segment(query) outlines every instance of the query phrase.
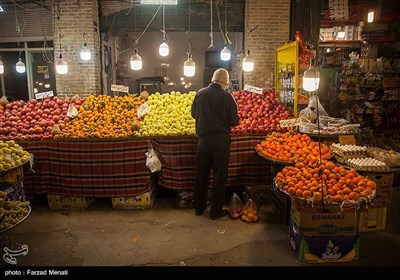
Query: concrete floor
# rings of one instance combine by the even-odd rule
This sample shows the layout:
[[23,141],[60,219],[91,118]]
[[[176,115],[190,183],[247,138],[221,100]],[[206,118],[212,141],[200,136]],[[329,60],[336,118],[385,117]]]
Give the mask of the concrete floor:
[[[30,247],[28,255],[18,257],[18,265],[25,266],[193,266],[311,266],[297,260],[289,244],[288,226],[280,223],[270,205],[263,205],[261,219],[258,223],[251,224],[225,217],[215,220],[208,219],[209,209],[201,216],[194,216],[194,209],[177,209],[172,198],[157,199],[152,209],[140,210],[117,210],[112,208],[109,199],[97,199],[85,210],[58,211],[49,209],[45,201],[33,202],[31,216],[9,232],[12,244],[26,244]],[[400,266],[400,188],[395,188],[391,207],[388,211],[387,230],[360,234],[361,242],[358,260],[332,265],[349,266]]]

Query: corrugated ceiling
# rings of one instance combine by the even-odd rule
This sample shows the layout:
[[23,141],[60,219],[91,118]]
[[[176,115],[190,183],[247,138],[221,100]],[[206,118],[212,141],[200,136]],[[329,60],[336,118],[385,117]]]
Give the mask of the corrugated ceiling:
[[[23,32],[23,36],[52,36],[53,21],[52,18],[52,4],[56,4],[58,1],[42,0],[35,1],[29,0],[4,0],[0,2],[5,11],[0,14],[0,38],[16,37],[16,13],[20,23],[20,28]],[[100,0],[100,19],[102,32],[111,32],[115,34],[135,31],[135,20],[136,22],[136,32],[141,33],[149,23],[159,7],[158,5],[141,5],[139,0]],[[225,13],[226,15],[227,30],[230,32],[243,32],[244,28],[244,22],[245,0],[213,0],[213,32],[220,32],[219,25],[217,7],[218,7],[222,30],[225,30]],[[165,5],[165,22],[167,31],[184,32],[188,31],[188,20],[189,0],[178,0],[178,5]],[[191,4],[190,23],[192,32],[209,32],[211,23],[210,0],[190,0]],[[149,26],[146,32],[159,32],[162,27],[162,8],[155,17],[154,20]]]
[[[21,1],[15,1],[16,5],[7,1],[0,1],[0,2],[5,12],[0,13],[0,38],[29,37],[51,37],[53,36],[53,22],[51,9],[36,4],[31,1],[22,4]],[[41,1],[44,3],[47,1]]]
[[[136,32],[142,32],[150,21],[157,10],[159,6],[155,5],[140,5],[138,1],[129,1],[103,0],[101,3],[101,25],[103,30],[109,31],[111,27],[113,33],[127,32],[131,32],[135,30],[135,18],[136,20]],[[226,12],[227,18],[227,29],[231,32],[243,32],[244,24],[245,0],[213,0],[213,31],[218,33],[219,29],[217,7],[218,5],[222,28],[225,29],[225,6],[227,6]],[[189,9],[188,0],[178,0],[178,5],[165,5],[165,22],[167,31],[184,32],[188,31],[188,11]],[[191,25],[191,31],[196,32],[209,32],[211,23],[210,1],[191,0],[191,11],[190,15]],[[146,32],[159,32],[162,27],[162,8]]]

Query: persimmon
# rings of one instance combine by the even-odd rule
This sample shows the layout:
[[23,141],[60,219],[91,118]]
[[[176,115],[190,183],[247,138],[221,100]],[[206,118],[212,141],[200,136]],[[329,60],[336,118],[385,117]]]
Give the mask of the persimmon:
[[351,192],[349,195],[349,199],[351,200],[358,201],[359,199],[359,194],[356,192]]
[[366,187],[370,187],[372,189],[376,189],[376,183],[374,181],[371,180],[367,181],[366,186]]

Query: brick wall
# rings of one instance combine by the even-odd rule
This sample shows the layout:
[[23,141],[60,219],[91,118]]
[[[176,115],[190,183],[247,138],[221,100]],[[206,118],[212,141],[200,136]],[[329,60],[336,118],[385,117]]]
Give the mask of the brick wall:
[[244,75],[244,84],[268,88],[274,87],[275,59],[275,52],[276,48],[289,41],[290,23],[290,0],[246,0],[245,25],[245,50],[249,50],[255,62],[255,70]]
[[[101,83],[100,79],[101,75],[100,57],[101,53],[100,46],[99,23],[98,0],[81,0],[79,1],[58,1],[59,5],[55,9],[56,16],[54,24],[54,36],[55,60],[57,63],[60,52],[60,43],[63,57],[68,63],[68,73],[65,75],[56,74],[56,83],[58,95],[73,95],[78,94],[85,96],[95,93],[100,93],[101,89]],[[83,61],[80,57],[80,50],[86,40],[92,55],[92,59],[88,61]],[[85,39],[82,35],[86,32]]]

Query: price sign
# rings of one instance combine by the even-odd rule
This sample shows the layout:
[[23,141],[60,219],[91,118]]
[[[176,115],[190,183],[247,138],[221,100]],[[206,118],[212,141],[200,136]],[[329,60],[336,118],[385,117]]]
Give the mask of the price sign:
[[292,118],[294,119],[290,119],[280,120],[280,127],[286,127],[297,126],[301,124],[302,124],[302,119],[300,118]]
[[252,92],[258,94],[262,94],[263,92],[263,88],[261,88],[249,85],[245,85],[244,88],[244,90]]
[[128,93],[129,91],[129,87],[124,85],[120,85],[112,84],[111,87],[111,91],[124,92]]
[[35,96],[36,99],[42,99],[47,96],[51,97],[55,95],[54,94],[53,91],[45,91],[47,92],[36,93]]
[[49,66],[37,66],[37,73],[42,73],[44,74],[49,72],[48,67]]

